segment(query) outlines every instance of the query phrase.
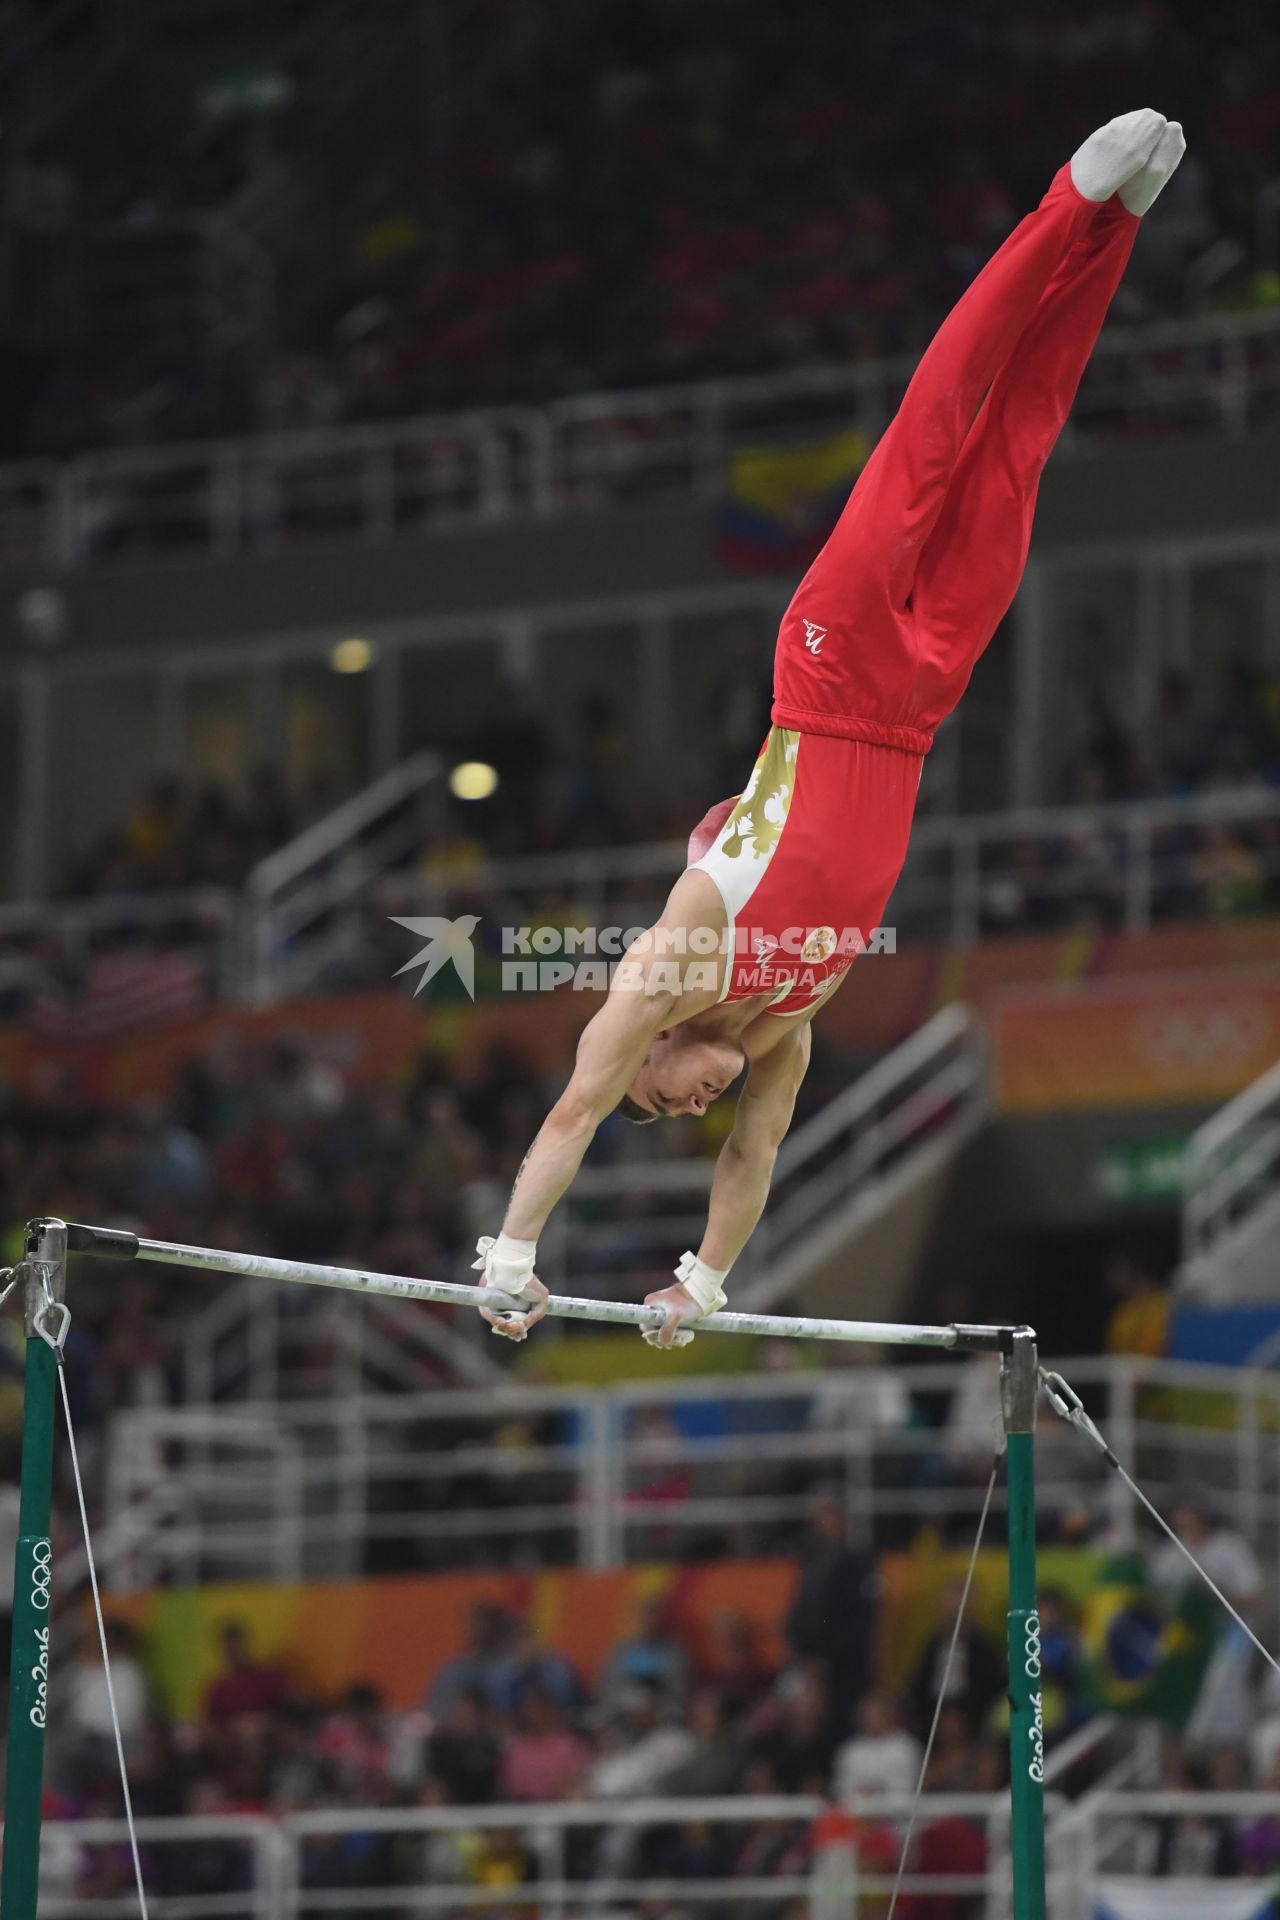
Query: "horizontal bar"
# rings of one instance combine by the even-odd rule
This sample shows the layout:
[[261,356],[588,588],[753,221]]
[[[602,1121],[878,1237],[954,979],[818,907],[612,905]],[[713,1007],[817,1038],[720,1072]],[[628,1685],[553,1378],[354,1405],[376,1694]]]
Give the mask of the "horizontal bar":
[[122,1259],[132,1259],[138,1257],[139,1237],[131,1231],[76,1225],[68,1225],[68,1252],[91,1254],[100,1257]]
[[[521,1303],[496,1289],[297,1262],[269,1256],[237,1253],[137,1237],[136,1257],[195,1270],[337,1289],[368,1295],[405,1298],[440,1304],[521,1311]],[[1011,1333],[1024,1329],[964,1325],[932,1326],[720,1311],[699,1322],[698,1331],[769,1337],[981,1351],[1002,1351],[1009,1345]],[[547,1311],[553,1317],[645,1328],[660,1328],[665,1317],[660,1309],[632,1303],[551,1295]],[[70,1227],[67,1240],[74,1249],[126,1253],[125,1237],[98,1228]]]

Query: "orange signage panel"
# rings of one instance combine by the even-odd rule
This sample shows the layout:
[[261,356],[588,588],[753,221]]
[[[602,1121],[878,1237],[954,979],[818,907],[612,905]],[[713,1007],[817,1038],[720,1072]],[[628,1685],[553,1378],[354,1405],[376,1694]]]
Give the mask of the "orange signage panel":
[[1121,982],[1012,992],[1000,998],[992,1009],[994,1079],[997,1102],[1005,1111],[1024,1112],[1116,1106],[1215,1103],[1231,1097],[1280,1058],[1280,966],[1264,971],[1158,976]]

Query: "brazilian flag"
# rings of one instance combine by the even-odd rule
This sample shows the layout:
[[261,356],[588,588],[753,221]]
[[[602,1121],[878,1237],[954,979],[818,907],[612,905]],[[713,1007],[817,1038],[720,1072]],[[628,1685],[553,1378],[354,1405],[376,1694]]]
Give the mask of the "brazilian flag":
[[1173,1604],[1164,1604],[1149,1582],[1141,1557],[1135,1553],[1110,1557],[1098,1570],[1082,1610],[1082,1635],[1085,1647],[1088,1703],[1094,1710],[1154,1717],[1180,1729],[1189,1719],[1216,1643],[1220,1624],[1213,1596],[1193,1578]]

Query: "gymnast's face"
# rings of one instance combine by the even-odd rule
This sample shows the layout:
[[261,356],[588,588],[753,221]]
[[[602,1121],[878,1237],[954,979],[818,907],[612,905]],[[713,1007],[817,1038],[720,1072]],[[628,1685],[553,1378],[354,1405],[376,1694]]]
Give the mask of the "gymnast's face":
[[654,1117],[700,1116],[736,1078],[746,1062],[741,1047],[724,1041],[699,1038],[683,1026],[660,1031],[655,1037],[643,1066],[637,1071],[628,1090],[631,1101]]

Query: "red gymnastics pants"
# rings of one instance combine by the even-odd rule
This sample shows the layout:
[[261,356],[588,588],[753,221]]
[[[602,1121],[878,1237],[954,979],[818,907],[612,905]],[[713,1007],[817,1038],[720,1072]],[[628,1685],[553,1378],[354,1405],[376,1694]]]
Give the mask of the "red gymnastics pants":
[[1037,210],[1020,223],[960,300],[924,355],[896,416],[865,467],[829,540],[803,580],[782,622],[776,653],[773,719],[779,726],[925,753],[937,727],[960,699],[974,666],[1012,601],[1024,570],[1040,476],[1065,420],[1139,226],[1116,197],[1100,206],[1078,195],[1064,166]]

